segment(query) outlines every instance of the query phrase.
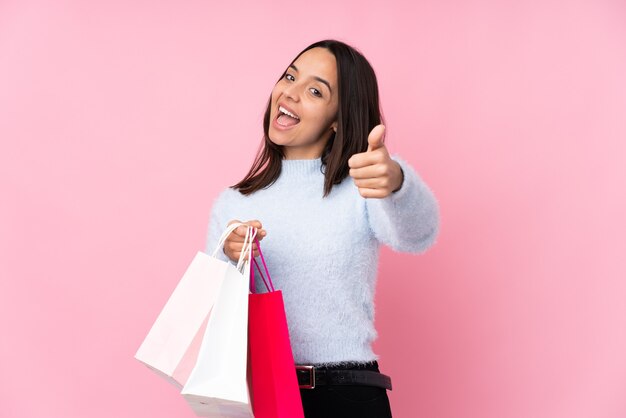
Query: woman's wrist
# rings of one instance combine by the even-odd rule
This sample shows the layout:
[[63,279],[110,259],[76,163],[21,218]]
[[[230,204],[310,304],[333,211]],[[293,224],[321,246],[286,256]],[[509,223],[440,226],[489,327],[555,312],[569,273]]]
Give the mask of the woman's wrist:
[[396,165],[399,173],[397,177],[399,179],[397,182],[397,187],[393,189],[392,193],[394,193],[400,190],[403,184],[404,180],[404,172],[402,169],[402,168],[398,162],[395,162]]

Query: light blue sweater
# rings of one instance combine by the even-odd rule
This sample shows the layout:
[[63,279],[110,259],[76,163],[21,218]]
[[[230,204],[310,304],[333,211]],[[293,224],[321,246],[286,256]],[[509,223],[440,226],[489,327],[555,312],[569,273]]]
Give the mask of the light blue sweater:
[[[230,188],[222,192],[214,204],[209,225],[207,252],[213,251],[222,232],[230,220],[237,219],[243,221],[258,219],[267,233],[261,245],[275,288],[282,290],[294,358],[297,364],[338,364],[346,362],[369,362],[377,359],[370,346],[377,335],[374,325],[374,299],[380,243],[398,251],[421,253],[433,244],[438,233],[439,219],[437,202],[428,187],[407,163],[394,156],[403,169],[404,179],[401,189],[384,199],[364,199],[349,176],[340,184],[334,186],[330,195],[323,198],[324,176],[321,171],[321,159],[307,160],[284,160],[280,177],[268,188],[246,196]],[[257,274],[257,290],[265,289]],[[228,260],[220,250],[220,258]]]

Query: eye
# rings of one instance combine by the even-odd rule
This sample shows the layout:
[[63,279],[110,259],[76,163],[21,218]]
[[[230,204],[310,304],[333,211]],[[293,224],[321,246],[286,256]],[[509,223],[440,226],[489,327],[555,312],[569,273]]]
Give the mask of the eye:
[[295,77],[292,77],[294,76],[288,73],[285,73],[285,74],[284,78],[290,81],[295,81]]
[[317,89],[315,88],[311,88],[310,90],[312,94],[318,97],[322,97],[322,96],[321,92]]

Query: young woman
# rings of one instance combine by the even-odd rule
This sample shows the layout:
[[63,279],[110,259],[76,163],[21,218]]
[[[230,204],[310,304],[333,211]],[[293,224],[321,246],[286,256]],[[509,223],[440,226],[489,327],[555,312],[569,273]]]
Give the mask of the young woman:
[[[398,251],[420,253],[432,245],[437,235],[439,222],[437,202],[428,187],[409,164],[397,157],[390,156],[383,142],[384,128],[381,117],[376,76],[368,61],[355,49],[339,41],[327,40],[311,44],[292,61],[273,88],[264,117],[264,142],[248,174],[238,183],[222,192],[214,204],[209,225],[207,248],[212,251],[227,224],[242,221],[257,228],[275,287],[282,290],[291,341],[306,417],[391,417],[391,412],[386,390],[391,388],[389,378],[381,374],[371,345],[376,336],[374,325],[374,295],[380,244],[385,244]],[[223,258],[235,261],[240,257],[246,227],[240,227],[225,243]]]

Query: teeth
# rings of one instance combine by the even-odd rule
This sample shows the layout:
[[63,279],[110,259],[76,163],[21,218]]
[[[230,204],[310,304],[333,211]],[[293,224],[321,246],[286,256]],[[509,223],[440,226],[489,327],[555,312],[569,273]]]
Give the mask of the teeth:
[[291,117],[299,120],[299,117],[292,113],[287,110],[281,106],[279,106],[279,110],[280,112],[285,114]]

